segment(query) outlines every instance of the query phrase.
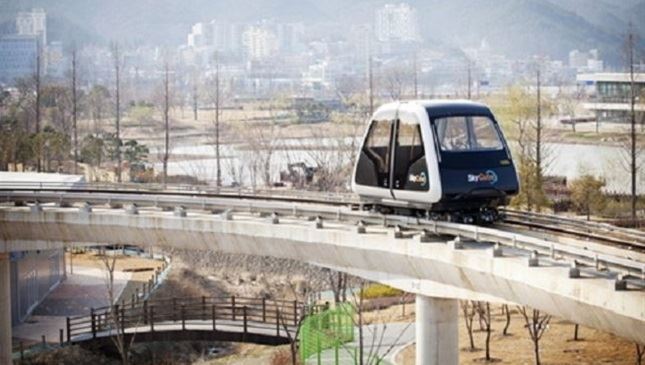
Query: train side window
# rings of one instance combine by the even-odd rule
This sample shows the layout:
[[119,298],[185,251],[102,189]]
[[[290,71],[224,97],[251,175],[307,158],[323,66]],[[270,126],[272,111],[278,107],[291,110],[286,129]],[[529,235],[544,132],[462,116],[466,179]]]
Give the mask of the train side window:
[[425,191],[429,189],[429,181],[423,141],[419,123],[408,123],[404,121],[400,121],[398,125],[394,166],[393,189],[408,190]]
[[390,151],[391,132],[392,126],[392,121],[386,120],[377,120],[373,121],[364,146],[363,151],[372,162],[374,167],[376,178],[376,186],[387,188],[389,187]]

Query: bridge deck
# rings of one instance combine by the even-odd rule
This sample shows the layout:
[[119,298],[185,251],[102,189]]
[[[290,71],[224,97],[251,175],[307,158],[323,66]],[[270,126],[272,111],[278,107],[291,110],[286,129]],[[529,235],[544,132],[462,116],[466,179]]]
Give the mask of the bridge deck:
[[[171,321],[155,323],[153,327],[149,325],[142,325],[125,329],[125,335],[129,338],[134,335],[134,342],[153,341],[163,339],[171,339],[175,340],[186,339],[195,339],[240,342],[250,342],[271,345],[288,344],[290,338],[294,338],[298,326],[291,325],[285,326],[280,325],[279,332],[275,324],[248,321],[246,333],[240,321],[224,320],[218,320],[214,331],[212,321],[200,321],[190,320],[184,324]],[[71,342],[76,343],[98,340],[111,337],[116,335],[116,330],[105,330],[96,333],[95,338],[92,333],[86,333],[72,337]]]

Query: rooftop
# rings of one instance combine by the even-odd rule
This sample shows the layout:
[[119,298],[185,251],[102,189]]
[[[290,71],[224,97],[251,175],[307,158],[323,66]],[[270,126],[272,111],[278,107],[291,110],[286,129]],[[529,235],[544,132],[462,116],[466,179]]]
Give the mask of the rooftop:
[[[584,73],[576,75],[577,81],[582,82],[630,82],[630,73]],[[635,73],[634,76],[635,81],[639,83],[645,83],[645,73]]]

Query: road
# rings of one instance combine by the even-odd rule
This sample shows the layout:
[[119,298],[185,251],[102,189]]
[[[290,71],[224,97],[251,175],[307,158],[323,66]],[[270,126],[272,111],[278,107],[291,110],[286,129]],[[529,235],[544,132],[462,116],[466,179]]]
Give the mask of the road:
[[[406,323],[397,322],[399,323],[377,324],[373,324],[364,326],[364,358],[367,363],[368,355],[375,359],[376,355],[384,360],[381,364],[394,364],[394,356],[398,349],[407,345],[414,341],[415,337],[415,324],[410,322]],[[359,339],[358,328],[355,328],[355,341],[350,343],[345,344],[338,349],[338,354],[339,364],[352,364],[356,363],[353,359],[359,346],[358,339]],[[307,365],[335,365],[336,350],[333,348],[321,352],[319,361],[318,356],[314,355],[305,361]]]

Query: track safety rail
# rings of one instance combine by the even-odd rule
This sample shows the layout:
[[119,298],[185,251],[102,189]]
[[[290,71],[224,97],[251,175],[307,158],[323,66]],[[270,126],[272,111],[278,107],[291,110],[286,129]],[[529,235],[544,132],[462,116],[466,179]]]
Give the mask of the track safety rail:
[[170,194],[176,193],[187,194],[191,193],[205,195],[234,196],[252,198],[263,198],[272,197],[302,201],[323,201],[331,203],[347,204],[351,203],[358,204],[355,194],[350,193],[328,192],[285,189],[263,189],[240,187],[219,187],[207,185],[183,184],[169,184],[165,185],[154,183],[121,183],[99,182],[45,182],[23,181],[0,181],[0,190],[27,191],[41,191],[45,190],[56,191],[88,191],[119,192],[126,193],[130,192],[143,193]]
[[645,232],[634,229],[619,227],[610,224],[598,222],[588,221],[557,215],[522,211],[505,208],[502,211],[506,217],[505,222],[512,223],[516,223],[568,233],[593,239],[606,241],[617,244],[636,248],[645,249]]
[[523,249],[542,255],[554,257],[558,255],[571,262],[614,271],[622,276],[633,276],[645,281],[645,262],[630,259],[631,251],[623,249],[624,255],[604,253],[600,250],[580,248],[569,244],[529,236],[500,229],[396,215],[386,215],[355,209],[337,202],[325,203],[318,201],[310,203],[277,197],[257,197],[253,198],[241,197],[210,196],[198,194],[185,195],[171,194],[158,195],[153,192],[142,192],[138,194],[92,191],[52,191],[48,190],[18,191],[0,189],[0,201],[52,203],[62,204],[83,203],[90,205],[109,205],[113,207],[129,206],[131,212],[141,207],[175,208],[184,215],[187,210],[204,210],[227,215],[237,212],[258,213],[273,217],[276,222],[282,216],[300,217],[309,219],[324,220],[339,221],[352,224],[377,224],[389,226],[402,226],[419,234],[437,234],[463,237],[482,242],[488,242]]

